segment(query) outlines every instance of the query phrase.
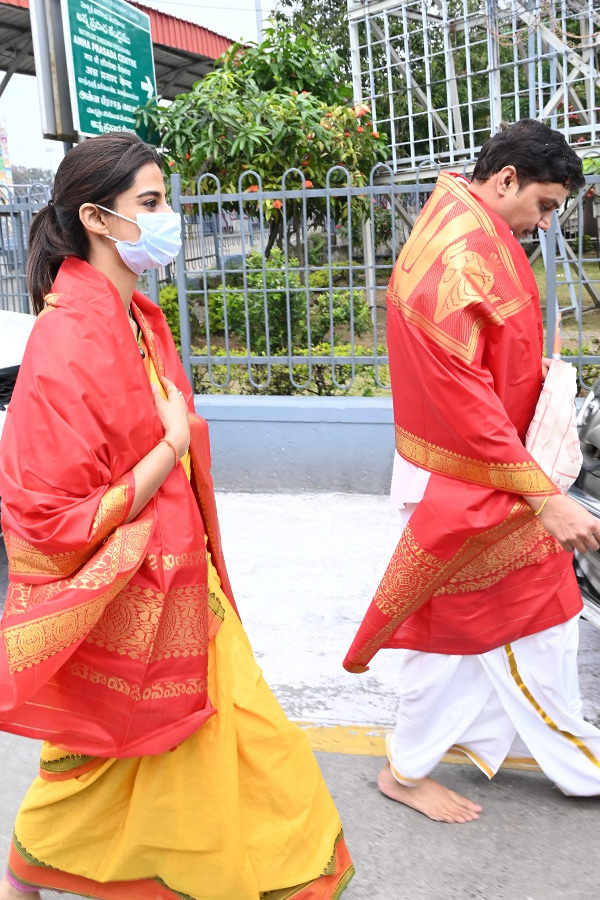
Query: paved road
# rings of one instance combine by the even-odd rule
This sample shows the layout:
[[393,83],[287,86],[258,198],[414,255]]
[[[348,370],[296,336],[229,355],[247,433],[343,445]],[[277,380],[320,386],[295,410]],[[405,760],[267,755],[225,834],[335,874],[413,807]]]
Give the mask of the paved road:
[[[393,720],[395,701],[394,651],[379,654],[369,674],[351,677],[340,668],[343,654],[397,540],[397,517],[384,497],[325,494],[282,495],[221,494],[218,498],[226,555],[242,616],[265,674],[290,716],[319,726],[324,743],[347,752],[318,752],[319,762],[341,814],[358,873],[343,900],[596,900],[598,847],[600,840],[600,801],[563,798],[542,775],[503,771],[490,783],[476,768],[440,765],[437,776],[446,782],[484,805],[483,818],[466,826],[438,825],[380,796],[374,783],[381,761],[375,754],[380,753],[380,739],[357,741],[357,735],[380,734]],[[0,846],[9,842],[14,813],[35,770],[38,750],[36,743],[0,733]],[[600,631],[583,621],[580,670],[587,717],[600,724]]]

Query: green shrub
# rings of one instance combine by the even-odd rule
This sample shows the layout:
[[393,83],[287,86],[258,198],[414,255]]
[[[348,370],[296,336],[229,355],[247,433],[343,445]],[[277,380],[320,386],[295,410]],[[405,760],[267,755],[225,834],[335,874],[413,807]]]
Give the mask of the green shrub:
[[[276,246],[264,264],[262,255],[254,250],[248,254],[246,264],[246,289],[242,272],[225,272],[225,293],[214,277],[207,279],[206,301],[197,291],[192,293],[192,310],[195,321],[193,338],[207,338],[207,307],[208,311],[208,326],[211,339],[225,335],[225,306],[227,311],[227,332],[245,347],[248,341],[253,352],[258,354],[287,352],[289,345],[301,346],[307,342],[307,294],[309,303],[311,343],[315,345],[336,336],[331,334],[331,318],[335,330],[342,326],[350,326],[352,320],[354,333],[359,337],[371,328],[370,312],[363,293],[354,289],[353,303],[348,289],[349,271],[347,263],[336,263],[331,268],[331,283],[345,285],[344,289],[335,288],[331,291],[332,317],[329,310],[330,296],[330,269],[325,267],[309,273],[308,289],[302,284],[296,258],[288,258],[288,274],[286,279],[284,253]],[[267,300],[269,334],[268,349],[265,326],[265,293]],[[288,295],[291,332],[288,335]],[[357,272],[356,283],[361,278]]]
[[159,304],[164,314],[172,334],[178,350],[181,350],[180,324],[178,300],[178,291],[176,285],[172,284],[159,289]]
[[[376,383],[374,366],[370,364],[355,364],[352,378],[352,344],[335,344],[334,355],[348,358],[348,363],[339,363],[333,366],[327,363],[312,364],[312,378],[309,384],[309,365],[298,364],[292,365],[292,374],[295,384],[291,381],[289,369],[284,357],[281,364],[271,363],[269,381],[267,364],[250,366],[250,374],[255,384],[251,384],[247,364],[235,362],[236,357],[245,356],[246,350],[231,350],[229,369],[224,361],[221,365],[216,360],[226,356],[224,348],[210,347],[212,378],[216,385],[212,384],[208,366],[196,366],[194,373],[194,389],[196,393],[202,393],[326,396],[339,395],[372,396],[376,394],[389,396],[389,390]],[[312,353],[316,356],[329,356],[332,352],[330,343],[325,342],[313,348]],[[373,347],[354,345],[354,353],[358,356],[373,356]],[[384,385],[389,384],[389,366],[381,365],[378,370],[379,380]],[[293,348],[293,356],[308,356],[308,349]],[[207,347],[194,348],[197,355],[207,355]],[[377,355],[385,355],[387,351],[384,346],[378,346]]]

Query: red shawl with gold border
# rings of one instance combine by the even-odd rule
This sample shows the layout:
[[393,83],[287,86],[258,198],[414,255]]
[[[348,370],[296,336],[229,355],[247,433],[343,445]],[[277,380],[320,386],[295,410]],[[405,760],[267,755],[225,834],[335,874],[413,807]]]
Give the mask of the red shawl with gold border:
[[133,466],[154,447],[164,431],[156,413],[148,376],[119,295],[108,279],[81,259],[69,258],[63,263],[47,300],[49,307],[38,317],[26,350],[0,445],[0,493],[10,581],[0,632],[0,729],[47,740],[74,752],[108,757],[153,754],[172,748],[202,726],[214,711],[207,693],[207,647],[221,620],[210,610],[204,535],[228,597],[232,597],[221,549],[211,477],[207,423],[193,413],[193,397],[161,310],[137,291],[132,306],[159,377],[166,376],[182,390],[190,409],[192,474],[191,484],[181,465],[174,469],[142,513],[125,525],[134,498]]
[[540,393],[543,336],[538,290],[527,258],[505,223],[474,195],[464,178],[442,174],[395,266],[388,292],[388,337],[397,451],[406,459],[432,473],[424,496],[407,525],[343,665],[352,672],[364,672],[372,656],[382,647],[401,647],[448,654],[476,654],[567,620],[582,608],[569,554],[564,553],[534,515],[521,495],[544,495],[559,492],[524,447],[524,439]]

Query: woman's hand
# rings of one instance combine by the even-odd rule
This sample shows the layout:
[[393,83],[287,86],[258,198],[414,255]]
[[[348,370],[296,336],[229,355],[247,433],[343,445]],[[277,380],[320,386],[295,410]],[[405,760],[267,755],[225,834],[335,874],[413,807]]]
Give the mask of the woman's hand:
[[158,387],[152,384],[152,388],[156,410],[165,431],[165,438],[174,445],[180,458],[187,452],[190,441],[189,416],[187,405],[182,392],[178,390],[175,384],[164,377],[162,381],[168,399],[163,398]]
[[[577,551],[584,553],[589,550],[598,550],[600,543],[600,521],[593,516],[580,504],[565,494],[557,494],[549,496],[539,516],[541,522],[544,526],[556,539],[567,552]],[[544,498],[526,498],[534,510],[539,509]]]

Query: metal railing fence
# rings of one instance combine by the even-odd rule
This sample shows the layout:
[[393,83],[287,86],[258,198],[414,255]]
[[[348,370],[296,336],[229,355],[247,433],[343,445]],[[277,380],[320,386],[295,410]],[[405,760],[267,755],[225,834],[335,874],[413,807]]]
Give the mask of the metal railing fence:
[[[265,190],[257,172],[245,171],[236,193],[224,194],[216,176],[200,177],[194,194],[182,194],[178,175],[172,175],[173,207],[197,225],[194,251],[183,247],[176,268],[182,358],[190,379],[202,369],[202,378],[196,377],[196,387],[202,390],[334,392],[354,388],[358,373],[371,370],[370,389],[389,389],[385,340],[385,294],[394,259],[410,231],[414,219],[433,188],[433,179],[407,184],[395,184],[389,166],[378,165],[365,185],[353,184],[349,173],[338,165],[330,170],[324,187],[314,187],[297,168],[284,172],[280,190]],[[223,253],[215,255],[214,246],[224,246],[223,223],[233,216],[239,229]]]
[[28,233],[32,218],[39,209],[46,205],[50,197],[51,188],[41,184],[11,186],[0,186],[0,309],[26,313],[31,312],[25,277]]
[[[353,184],[347,171],[337,166],[330,170],[325,186],[313,187],[297,169],[287,170],[279,190],[265,190],[257,173],[245,172],[235,193],[224,194],[216,177],[203,176],[192,194],[182,193],[180,177],[172,175],[173,206],[184,218],[184,244],[176,262],[165,270],[148,273],[141,286],[158,302],[159,297],[180,346],[184,365],[196,391],[242,393],[381,393],[389,389],[388,362],[385,334],[385,293],[394,262],[433,186],[435,167],[429,162],[416,172],[414,183],[395,183],[390,168],[379,164],[364,185]],[[586,188],[557,214],[549,231],[524,245],[541,286],[548,352],[552,350],[558,323],[562,339],[562,354],[577,365],[582,387],[591,385],[600,369],[600,173],[587,176]],[[30,312],[25,277],[28,229],[34,213],[47,203],[50,188],[40,185],[0,190],[0,309]]]
[[[195,249],[184,247],[175,267],[179,310],[179,329],[183,363],[198,391],[290,393],[382,392],[389,388],[385,339],[385,293],[394,262],[433,186],[432,163],[424,163],[413,183],[394,183],[390,167],[377,165],[365,186],[352,185],[347,171],[336,167],[330,170],[325,187],[306,186],[303,174],[294,168],[285,173],[280,190],[264,190],[258,174],[246,171],[235,194],[224,194],[215,176],[200,178],[195,194],[183,194],[178,176],[172,176],[173,206],[198,222]],[[537,274],[546,322],[548,353],[553,349],[557,322],[561,323],[563,351],[578,367],[582,385],[589,385],[597,373],[589,366],[600,366],[600,255],[598,233],[600,218],[600,174],[587,177],[587,189],[567,203],[546,235],[542,231],[524,245]],[[238,243],[217,259],[211,249],[220,241],[218,224],[233,210],[240,228]],[[547,272],[544,281],[541,257]]]

